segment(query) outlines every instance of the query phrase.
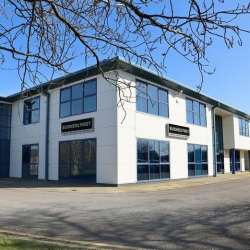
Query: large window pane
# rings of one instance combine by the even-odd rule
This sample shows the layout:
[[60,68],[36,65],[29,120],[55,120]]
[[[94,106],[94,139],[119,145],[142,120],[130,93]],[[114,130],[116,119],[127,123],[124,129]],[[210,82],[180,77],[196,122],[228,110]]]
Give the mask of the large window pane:
[[83,161],[82,156],[83,158],[82,151],[82,141],[80,140],[74,140],[76,141],[71,141],[71,164],[75,165],[79,165],[82,164],[82,159]]
[[138,165],[137,168],[137,179],[138,181],[149,180],[149,166],[147,165]]
[[169,143],[167,142],[160,142],[160,153],[161,163],[165,163],[169,162]]
[[72,115],[81,114],[83,109],[83,100],[81,99],[73,101],[72,102]]
[[72,87],[72,100],[80,99],[83,98],[83,86],[82,84],[78,84],[73,86]]
[[155,115],[158,115],[158,102],[152,100],[148,100],[148,113]]
[[59,169],[59,173],[60,179],[69,179],[70,175],[70,165],[60,165]]
[[149,141],[149,148],[150,162],[155,163],[159,162],[159,142],[157,141]]
[[188,111],[187,112],[187,121],[188,123],[192,123],[193,124],[194,123],[193,118],[193,113]]
[[200,125],[205,127],[206,125],[206,116],[200,115]]
[[193,110],[193,104],[192,100],[186,99],[186,106],[187,110],[192,112]]
[[137,96],[148,98],[147,93],[147,85],[139,81],[137,81]]
[[31,112],[31,123],[35,123],[39,122],[40,111],[39,110],[35,110]]
[[30,176],[34,176],[38,175],[38,164],[31,164],[30,167]]
[[158,101],[158,89],[157,87],[152,85],[148,85],[148,97],[151,101],[152,100]]
[[200,125],[200,118],[199,114],[195,113],[193,113],[194,117],[194,124],[196,125]]
[[71,109],[71,103],[69,102],[65,103],[62,103],[60,107],[60,117],[65,117],[70,116],[71,112],[70,113]]
[[94,140],[87,140],[85,141],[84,142],[84,163],[92,163],[96,162],[96,141]]
[[167,104],[168,102],[168,95],[167,91],[160,89],[159,90],[159,101]]
[[195,101],[193,101],[193,110],[195,113],[199,113],[199,102]]
[[207,162],[208,161],[207,152],[207,146],[201,146],[202,154],[202,162]]
[[38,163],[38,145],[33,145],[30,147],[31,153],[30,158],[31,156],[30,160],[30,163]]
[[188,176],[195,176],[195,164],[188,164]]
[[63,142],[61,143],[60,144],[60,153],[59,151],[60,159],[60,164],[65,165],[69,164],[70,162],[70,143],[68,142]]
[[151,180],[156,179],[160,179],[160,165],[150,165],[150,178]]
[[143,112],[147,113],[147,99],[143,97],[138,97],[137,100],[137,111]]
[[89,97],[85,97],[84,100],[84,113],[86,113],[96,111],[96,96],[91,96]]
[[188,162],[191,163],[195,162],[194,157],[194,146],[192,145],[188,145]]
[[205,105],[200,103],[200,114],[201,114],[205,115],[206,113],[205,107],[207,107]]
[[61,102],[64,102],[72,100],[71,99],[71,88],[66,88],[68,89],[62,89],[61,92]]
[[148,141],[144,140],[142,140],[138,139],[137,142],[137,157],[138,163],[141,163],[148,162]]
[[84,96],[95,95],[96,93],[96,81],[91,81],[89,82],[84,84]]
[[168,165],[161,165],[161,179],[171,178],[170,177],[170,166]]
[[30,155],[29,146],[27,145],[28,146],[23,146],[23,155],[22,159],[23,163],[30,163]]
[[159,116],[166,117],[168,117],[168,105],[167,104],[159,103]]

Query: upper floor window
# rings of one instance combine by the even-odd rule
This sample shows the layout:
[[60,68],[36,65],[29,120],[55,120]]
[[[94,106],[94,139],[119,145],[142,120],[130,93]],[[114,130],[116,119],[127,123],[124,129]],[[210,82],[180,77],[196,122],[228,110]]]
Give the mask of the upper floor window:
[[148,84],[145,83],[141,81],[137,80],[137,111],[143,112],[159,116],[168,117],[169,117],[168,98],[168,92],[165,90],[161,88]]
[[40,119],[40,98],[39,96],[28,100],[26,100],[24,102],[24,125],[36,123],[38,123]]
[[60,117],[65,117],[79,114],[92,112],[96,111],[97,107],[97,95],[96,97],[97,88],[96,79],[92,79],[94,80],[87,81],[61,90],[60,101]]
[[187,122],[193,124],[206,127],[206,105],[197,101],[186,98],[186,110]]
[[248,121],[242,118],[239,118],[239,129],[240,135],[245,136],[247,136],[248,138],[249,134],[249,126]]

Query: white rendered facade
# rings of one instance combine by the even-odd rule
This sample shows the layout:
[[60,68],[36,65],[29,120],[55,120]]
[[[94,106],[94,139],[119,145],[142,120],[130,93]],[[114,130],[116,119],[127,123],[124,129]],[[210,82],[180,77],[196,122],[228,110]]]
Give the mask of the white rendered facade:
[[[79,79],[68,84],[49,90],[50,100],[48,159],[48,180],[59,180],[60,161],[59,156],[60,142],[90,139],[96,139],[96,182],[101,183],[118,185],[138,182],[138,162],[137,143],[138,139],[162,141],[169,143],[169,155],[170,175],[170,179],[180,179],[189,177],[188,166],[188,145],[203,145],[207,147],[207,176],[215,175],[213,135],[213,108],[216,115],[222,117],[223,141],[224,173],[230,172],[230,153],[232,149],[239,151],[240,157],[240,171],[249,170],[250,137],[239,135],[239,115],[211,104],[211,101],[206,102],[196,93],[197,99],[187,94],[183,91],[178,91],[153,81],[145,79],[145,76],[136,76],[118,69],[112,77],[117,77],[117,82],[127,81],[131,83],[132,88],[125,90],[125,94],[134,97],[130,102],[125,102],[123,108],[117,104],[119,100],[119,95],[114,86],[109,83],[100,75],[96,75],[84,80],[96,79],[97,85],[97,106],[96,111],[60,118],[60,94],[62,89],[81,83],[83,79]],[[18,100],[11,103],[12,108],[9,177],[22,178],[23,150],[23,145],[39,145],[38,179],[45,180],[46,159],[46,114],[47,96],[42,93],[34,96],[40,96],[40,118],[38,123],[23,125],[24,100]],[[136,83],[138,79],[146,83],[166,90],[168,94],[168,118],[137,111],[136,100]],[[205,105],[206,115],[206,127],[187,123],[187,98],[197,101]],[[94,118],[94,128],[92,132],[86,133],[63,135],[61,131],[61,123],[79,120],[88,118]],[[189,128],[191,135],[187,138],[182,138],[166,135],[166,124],[172,124]],[[173,83],[181,90],[184,86]],[[249,120],[245,117],[248,122],[249,129]]]

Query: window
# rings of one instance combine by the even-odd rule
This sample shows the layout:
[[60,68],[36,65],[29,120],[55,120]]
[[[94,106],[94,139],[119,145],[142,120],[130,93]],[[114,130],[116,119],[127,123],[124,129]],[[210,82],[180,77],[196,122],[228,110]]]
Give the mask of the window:
[[60,117],[65,117],[79,114],[92,112],[96,111],[97,107],[97,99],[96,95],[97,89],[97,84],[96,79],[88,81],[78,84],[61,90],[60,103]]
[[189,177],[194,176],[208,175],[208,161],[207,150],[207,146],[199,145],[188,144],[188,175]]
[[186,101],[186,112],[187,122],[193,124],[206,127],[206,105],[193,100],[187,98]]
[[24,125],[36,123],[38,123],[40,119],[40,97],[37,97],[24,101]]
[[[240,171],[240,150],[236,150],[234,151],[235,153],[235,171]],[[232,173],[232,152],[230,149],[230,170]]]
[[169,110],[168,105],[168,92],[165,90],[161,88],[148,84],[145,83],[141,81],[137,80],[137,111],[138,111],[155,115],[165,117],[169,117],[168,110]]
[[249,125],[248,121],[242,118],[239,118],[239,129],[240,135],[249,137]]
[[96,139],[87,139],[85,140],[76,140],[70,141],[60,142],[59,149],[59,180],[75,180],[92,181],[96,181]]
[[25,178],[37,178],[38,176],[38,160],[39,148],[38,144],[35,144],[31,145],[23,145],[22,164],[22,177]]
[[164,141],[146,140],[142,139],[138,139],[137,142],[137,180],[142,181],[160,179],[165,179],[170,178],[170,174],[169,151],[169,142]]

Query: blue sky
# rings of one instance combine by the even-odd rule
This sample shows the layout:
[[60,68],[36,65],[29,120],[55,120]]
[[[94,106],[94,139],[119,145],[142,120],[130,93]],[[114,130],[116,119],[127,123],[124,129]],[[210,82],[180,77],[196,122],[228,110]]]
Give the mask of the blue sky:
[[[207,56],[209,56],[211,68],[216,67],[216,72],[212,75],[205,75],[202,91],[203,93],[228,104],[245,112],[250,114],[250,35],[245,34],[243,36],[243,46],[238,46],[237,43],[233,49],[228,49],[222,41],[215,41],[214,45],[208,51]],[[167,70],[166,76],[192,88],[196,89],[196,85],[200,84],[200,75],[196,66],[187,61],[177,54],[173,52],[171,52],[168,57]],[[20,91],[20,81],[16,71],[0,70],[0,95],[7,96]],[[81,58],[74,60],[71,68],[71,72],[84,68],[84,63]],[[250,17],[245,16],[238,24],[246,27],[250,22]],[[7,59],[7,65],[13,65],[11,59]]]

